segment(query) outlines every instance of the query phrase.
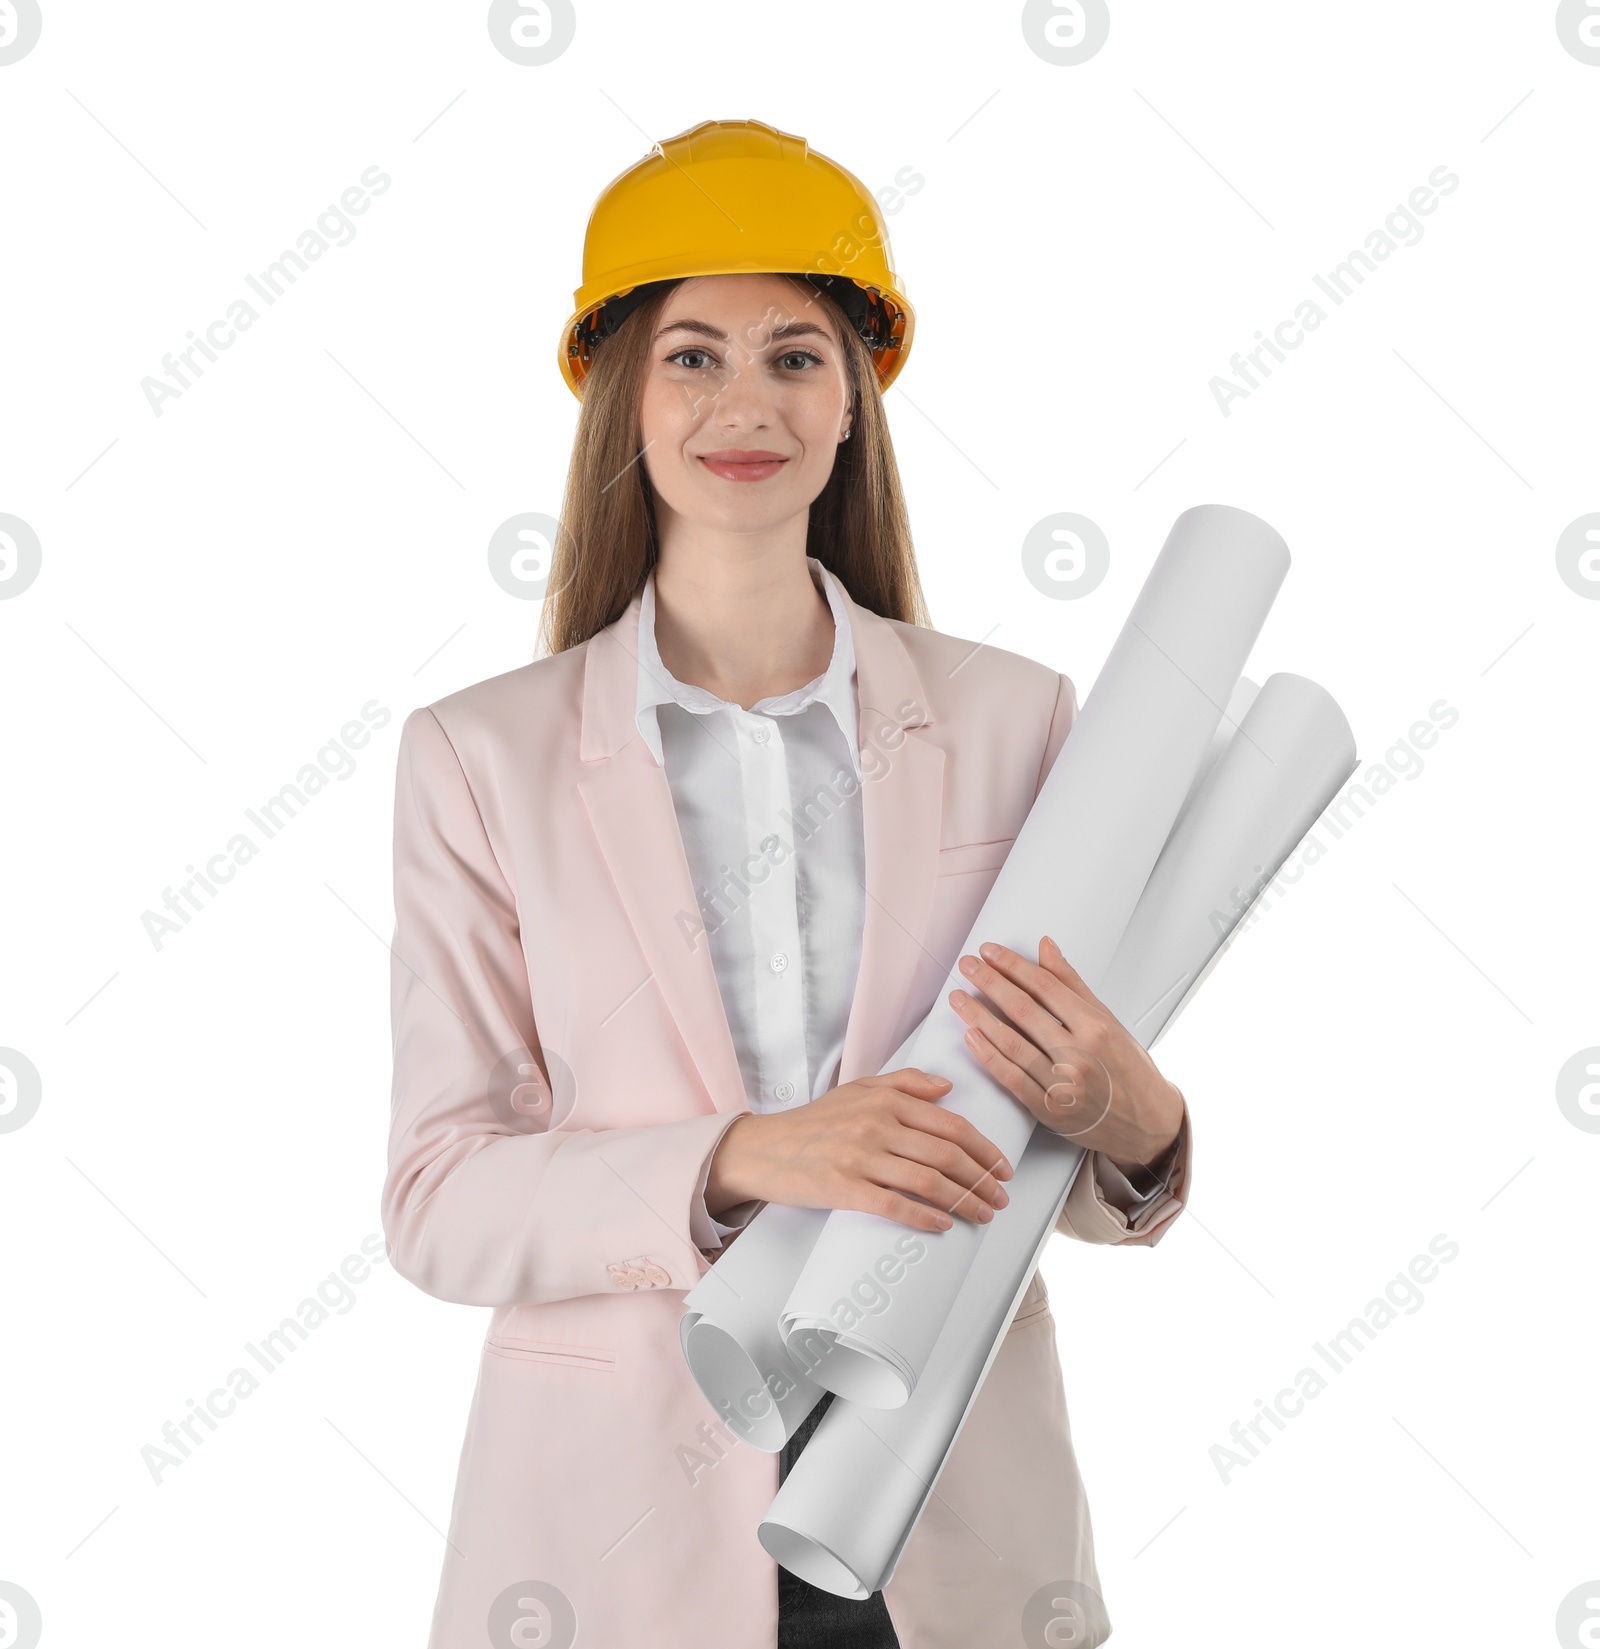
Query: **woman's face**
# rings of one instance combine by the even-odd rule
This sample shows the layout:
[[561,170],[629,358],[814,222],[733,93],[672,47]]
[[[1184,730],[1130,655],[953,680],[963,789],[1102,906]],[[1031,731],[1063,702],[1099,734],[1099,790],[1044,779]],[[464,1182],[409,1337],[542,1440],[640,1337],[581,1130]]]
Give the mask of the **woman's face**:
[[721,275],[687,279],[674,289],[663,308],[650,349],[641,400],[643,459],[658,505],[694,524],[735,532],[761,532],[806,511],[828,481],[839,443],[850,423],[850,398],[843,348],[828,310],[819,300],[808,304],[792,282],[773,275]]

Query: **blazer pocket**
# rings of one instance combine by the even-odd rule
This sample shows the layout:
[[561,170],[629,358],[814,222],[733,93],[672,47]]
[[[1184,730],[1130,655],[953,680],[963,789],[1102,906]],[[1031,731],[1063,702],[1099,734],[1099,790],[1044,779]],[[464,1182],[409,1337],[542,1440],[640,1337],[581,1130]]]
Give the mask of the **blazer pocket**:
[[1007,1331],[1009,1332],[1050,1311],[1050,1299],[1042,1277],[1036,1269]]
[[615,1352],[605,1348],[535,1340],[517,1335],[501,1334],[488,1337],[485,1343],[485,1352],[510,1359],[605,1372],[615,1371]]
[[1015,1332],[1019,1328],[1025,1326],[1030,1322],[1050,1312],[1050,1303],[1047,1298],[1030,1305],[1025,1305],[1020,1308],[1008,1326],[1007,1333]]
[[939,851],[937,872],[939,876],[956,875],[982,871],[998,871],[1008,855],[1015,837],[989,841],[972,843],[943,848]]

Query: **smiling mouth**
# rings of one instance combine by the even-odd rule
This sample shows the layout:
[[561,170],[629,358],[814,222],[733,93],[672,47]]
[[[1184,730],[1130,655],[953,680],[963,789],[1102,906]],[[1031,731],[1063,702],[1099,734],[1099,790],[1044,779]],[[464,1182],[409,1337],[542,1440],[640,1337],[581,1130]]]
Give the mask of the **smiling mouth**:
[[763,450],[744,451],[731,449],[698,455],[699,461],[712,473],[723,479],[736,482],[750,482],[764,480],[779,473],[788,460],[783,455]]

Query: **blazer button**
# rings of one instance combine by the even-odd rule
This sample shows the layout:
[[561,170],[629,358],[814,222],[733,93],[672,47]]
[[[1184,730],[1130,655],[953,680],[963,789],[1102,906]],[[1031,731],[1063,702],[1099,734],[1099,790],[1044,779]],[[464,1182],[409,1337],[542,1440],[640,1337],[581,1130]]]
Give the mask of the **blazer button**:
[[655,1286],[671,1286],[671,1275],[654,1261],[646,1260],[645,1265],[645,1275],[650,1285]]
[[613,1286],[622,1289],[632,1289],[638,1286],[633,1276],[616,1264],[607,1264],[607,1270]]

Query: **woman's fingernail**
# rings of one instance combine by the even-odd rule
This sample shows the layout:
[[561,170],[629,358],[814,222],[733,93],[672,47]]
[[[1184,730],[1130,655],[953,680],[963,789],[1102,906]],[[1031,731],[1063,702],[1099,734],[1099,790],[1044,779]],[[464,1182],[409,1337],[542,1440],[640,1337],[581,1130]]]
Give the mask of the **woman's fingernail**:
[[995,1205],[998,1208],[1006,1206],[1009,1201],[1009,1196],[1003,1187],[996,1186]]
[[959,966],[964,973],[970,974],[975,971],[977,964],[976,959],[970,955],[963,955],[960,959]]

